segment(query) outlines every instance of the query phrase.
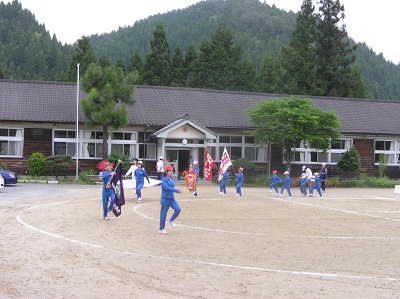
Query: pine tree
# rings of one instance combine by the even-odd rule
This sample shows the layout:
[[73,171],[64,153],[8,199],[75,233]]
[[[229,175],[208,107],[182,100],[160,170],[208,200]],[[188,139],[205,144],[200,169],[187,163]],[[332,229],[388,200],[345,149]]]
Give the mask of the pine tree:
[[186,73],[184,69],[185,59],[184,61],[183,53],[181,48],[178,44],[175,49],[175,51],[174,55],[172,59],[171,72],[171,86],[174,86],[181,87],[185,86],[186,78]]
[[169,86],[170,82],[170,76],[171,62],[170,49],[164,28],[163,24],[159,23],[156,28],[153,32],[153,40],[150,41],[151,48],[151,52],[146,56],[145,65],[144,63],[143,82],[144,84],[160,86]]
[[[142,76],[143,68],[143,60],[138,47],[136,46],[135,45],[133,56],[132,54],[128,68],[128,72],[130,72],[137,71],[139,74],[139,76]],[[140,82],[140,79],[139,80]]]

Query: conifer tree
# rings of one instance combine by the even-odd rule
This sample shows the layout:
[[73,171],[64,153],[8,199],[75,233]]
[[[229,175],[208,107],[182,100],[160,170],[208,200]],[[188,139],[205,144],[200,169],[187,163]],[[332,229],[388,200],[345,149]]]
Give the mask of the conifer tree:
[[164,28],[163,23],[158,23],[156,28],[153,32],[153,40],[150,41],[151,49],[150,53],[146,57],[143,74],[143,82],[144,84],[160,86],[169,86],[170,82],[170,76],[171,62],[170,49]]
[[180,45],[177,45],[175,51],[174,55],[172,59],[171,70],[171,86],[174,86],[181,87],[185,86],[186,78],[186,73],[184,69],[185,60]]
[[76,47],[70,63],[68,72],[67,77],[68,82],[75,82],[77,77],[77,64],[80,63],[79,71],[80,69],[80,76],[85,74],[91,63],[95,63],[96,59],[91,45],[88,37],[83,36],[82,38],[78,40],[78,46]]
[[141,81],[140,78],[141,78],[143,74],[143,60],[138,47],[136,46],[135,45],[133,56],[132,54],[128,68],[128,72],[130,72],[137,71],[139,74],[139,82]]

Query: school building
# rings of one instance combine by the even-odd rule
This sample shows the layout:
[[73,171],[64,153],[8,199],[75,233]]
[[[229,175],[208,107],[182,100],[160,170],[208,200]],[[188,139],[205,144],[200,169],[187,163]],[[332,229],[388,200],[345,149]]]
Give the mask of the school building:
[[[201,170],[204,164],[204,151],[206,147],[218,165],[224,148],[226,147],[232,160],[239,158],[246,158],[254,162],[260,172],[267,173],[277,168],[281,174],[286,168],[282,145],[256,145],[252,133],[254,129],[246,112],[248,108],[255,107],[257,102],[286,96],[274,94],[151,86],[137,86],[135,93],[135,104],[129,108],[129,121],[126,127],[115,130],[109,127],[108,146],[107,152],[118,151],[143,160],[148,171],[154,170],[158,157],[163,156],[166,164],[173,164],[179,172],[185,171],[193,160],[198,160]],[[65,174],[74,176],[76,167],[75,161],[77,157],[79,170],[94,169],[101,159],[103,142],[102,128],[89,128],[85,126],[85,118],[77,105],[78,100],[87,97],[81,90],[78,96],[76,83],[0,80],[0,162],[5,163],[9,169],[21,174],[27,172],[27,160],[32,153],[41,151],[45,156],[58,155],[70,155],[74,162]],[[314,170],[320,169],[321,163],[326,163],[330,175],[340,174],[337,164],[341,155],[353,145],[361,155],[361,166],[368,175],[378,175],[379,154],[385,154],[388,159],[387,176],[394,178],[400,178],[400,124],[399,120],[400,101],[389,101],[324,97],[306,97],[311,99],[314,105],[325,111],[334,111],[340,116],[342,139],[325,154],[301,143],[296,146],[292,162],[291,171],[294,177],[301,172],[301,166],[307,164]]]

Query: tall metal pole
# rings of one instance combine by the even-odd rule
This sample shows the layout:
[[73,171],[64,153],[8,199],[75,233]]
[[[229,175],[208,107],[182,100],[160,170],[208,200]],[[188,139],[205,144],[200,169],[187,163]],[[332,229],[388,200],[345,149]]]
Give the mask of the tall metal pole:
[[75,152],[76,160],[76,182],[78,179],[78,166],[79,148],[79,140],[78,135],[79,131],[79,123],[78,125],[79,117],[79,68],[80,64],[78,62],[77,67],[77,77],[76,96],[76,154]]

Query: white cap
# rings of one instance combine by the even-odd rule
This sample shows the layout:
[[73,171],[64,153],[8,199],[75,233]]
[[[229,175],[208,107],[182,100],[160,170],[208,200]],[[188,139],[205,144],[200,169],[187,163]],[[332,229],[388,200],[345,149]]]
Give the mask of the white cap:
[[163,160],[163,156],[160,156],[159,159],[162,160]]
[[307,168],[306,167],[305,165],[303,166],[302,167],[303,170]]
[[143,161],[139,160],[138,163],[139,164],[143,165]]
[[194,161],[193,164],[194,165],[198,165],[198,161]]
[[315,176],[319,176],[319,173],[317,172],[314,173]]
[[243,171],[243,168],[241,167],[240,166],[239,170]]
[[324,163],[322,163],[322,166],[326,166],[326,164]]
[[288,175],[289,173],[290,172],[286,171],[285,170],[284,175]]

